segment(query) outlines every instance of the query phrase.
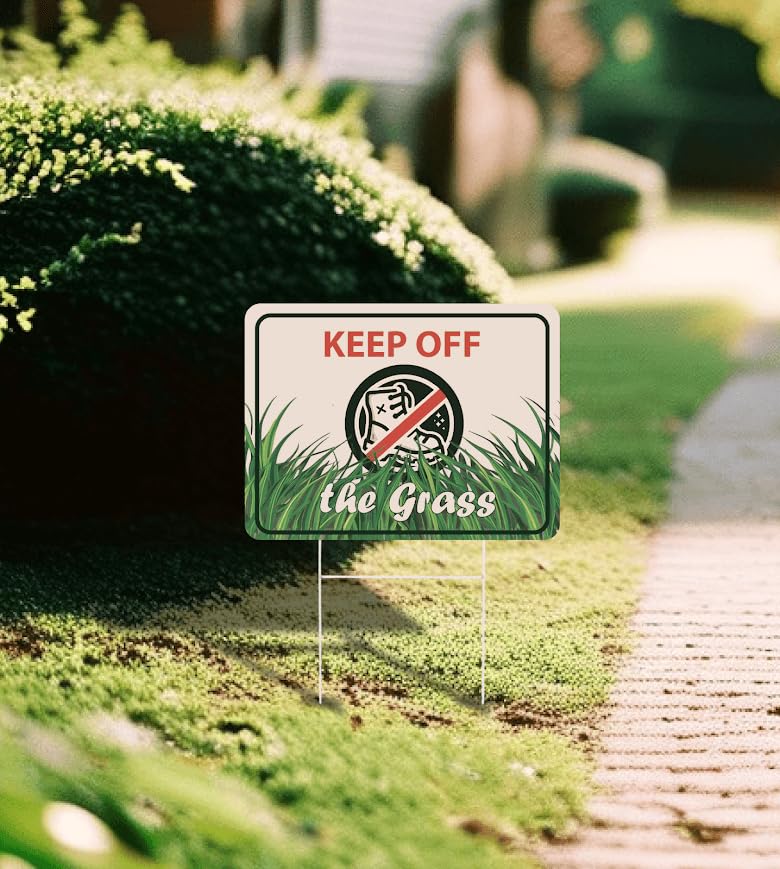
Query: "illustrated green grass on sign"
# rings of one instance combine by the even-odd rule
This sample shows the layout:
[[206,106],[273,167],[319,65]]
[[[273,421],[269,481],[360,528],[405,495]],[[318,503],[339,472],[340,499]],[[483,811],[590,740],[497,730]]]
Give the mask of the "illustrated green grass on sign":
[[[497,423],[510,429],[510,438],[489,434],[463,443],[455,455],[438,454],[435,468],[421,451],[419,456],[371,467],[358,461],[338,462],[337,447],[325,447],[326,435],[304,446],[297,446],[285,460],[279,457],[297,429],[283,430],[289,403],[274,415],[271,401],[256,426],[256,439],[245,426],[246,464],[245,502],[247,531],[254,536],[256,515],[264,526],[284,528],[316,528],[326,532],[394,532],[421,537],[450,533],[481,540],[487,531],[500,538],[503,529],[544,527],[547,515],[555,517],[541,533],[529,533],[529,539],[547,539],[557,531],[560,494],[560,432],[550,425],[549,470],[545,448],[515,424],[497,417]],[[350,509],[322,511],[323,502],[329,505],[340,491],[356,505],[367,495],[375,495],[375,506],[368,513]],[[545,425],[533,401],[526,402],[544,438]],[[489,504],[483,499],[486,492],[494,495]]]

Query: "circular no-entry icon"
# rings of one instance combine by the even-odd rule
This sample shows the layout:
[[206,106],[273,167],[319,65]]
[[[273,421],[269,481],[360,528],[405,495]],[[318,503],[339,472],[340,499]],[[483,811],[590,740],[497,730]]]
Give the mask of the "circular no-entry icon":
[[463,415],[457,396],[448,383],[436,374],[424,368],[410,365],[399,365],[381,369],[365,379],[354,392],[348,404],[345,421],[347,439],[354,456],[372,466],[382,466],[391,461],[400,464],[409,461],[412,465],[422,455],[429,464],[436,465],[443,454],[454,455],[460,444],[463,432]]

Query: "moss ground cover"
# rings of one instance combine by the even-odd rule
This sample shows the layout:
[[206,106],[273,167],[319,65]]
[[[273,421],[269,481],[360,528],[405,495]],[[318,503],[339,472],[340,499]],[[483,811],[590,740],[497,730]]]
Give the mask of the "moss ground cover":
[[[14,719],[4,723],[0,751],[3,770],[0,829],[9,829],[16,810],[36,818],[53,799],[81,805],[107,824],[128,859],[191,866],[528,866],[534,836],[563,836],[585,805],[591,721],[609,690],[615,656],[629,641],[627,628],[648,529],[661,514],[671,446],[677,428],[731,369],[727,351],[741,319],[730,309],[708,307],[563,314],[563,462],[561,534],[551,542],[491,542],[488,552],[488,706],[479,708],[479,586],[450,583],[335,583],[326,589],[326,706],[316,705],[315,544],[257,543],[208,528],[197,533],[170,521],[155,546],[133,544],[134,532],[62,529],[61,542],[39,543],[40,528],[7,528],[0,564],[0,704]],[[479,572],[479,543],[408,542],[326,548],[328,566],[362,573]],[[49,847],[52,866],[71,865],[49,830],[32,825],[19,841],[0,836],[0,850],[27,857]],[[69,744],[20,724],[16,718],[68,733]]]

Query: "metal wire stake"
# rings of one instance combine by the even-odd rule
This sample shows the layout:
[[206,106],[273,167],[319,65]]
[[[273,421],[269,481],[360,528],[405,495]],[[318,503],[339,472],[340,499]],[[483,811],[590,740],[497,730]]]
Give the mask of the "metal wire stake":
[[323,701],[323,580],[362,580],[383,580],[387,579],[406,580],[479,580],[481,584],[481,704],[485,705],[486,690],[486,541],[482,541],[481,575],[477,576],[465,575],[393,575],[354,575],[336,574],[324,576],[322,568],[323,554],[323,541],[321,537],[318,541],[318,700],[321,705]]
[[482,540],[482,560],[481,583],[481,705],[485,704],[486,655],[486,541]]
[[322,704],[323,698],[323,621],[322,598],[322,538],[318,539],[318,695],[319,703]]

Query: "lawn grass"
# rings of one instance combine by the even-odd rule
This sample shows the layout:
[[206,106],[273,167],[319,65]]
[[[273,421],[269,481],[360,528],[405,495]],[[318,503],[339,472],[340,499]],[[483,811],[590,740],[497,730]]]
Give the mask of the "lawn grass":
[[669,446],[684,421],[692,416],[704,396],[709,395],[732,369],[733,361],[724,355],[722,339],[728,340],[740,319],[736,310],[722,307],[702,307],[697,314],[682,317],[680,309],[624,311],[615,315],[604,312],[580,312],[563,318],[566,330],[562,364],[566,466],[614,477],[626,472],[649,489],[655,502],[660,503],[669,471]]
[[[452,867],[531,866],[533,838],[565,835],[585,809],[593,719],[608,693],[617,654],[631,642],[627,630],[648,531],[662,514],[673,439],[680,426],[733,367],[727,351],[742,322],[732,309],[708,306],[563,314],[562,528],[555,540],[490,542],[488,549],[488,706],[479,708],[479,584],[334,582],[325,588],[326,705],[316,706],[316,551],[313,543],[258,543],[209,532],[195,542],[170,527],[169,538],[147,547],[113,540],[4,545],[0,559],[0,704],[14,716],[0,726],[0,851],[38,856],[36,866],[82,865],[31,821],[13,841],[8,834],[18,817],[38,818],[52,799],[78,803],[105,821],[123,843],[102,866],[136,865],[116,858],[192,866]],[[479,543],[422,541],[359,546],[350,543],[326,545],[326,568],[368,573],[479,572]],[[66,746],[18,720],[37,722],[68,733]]]

